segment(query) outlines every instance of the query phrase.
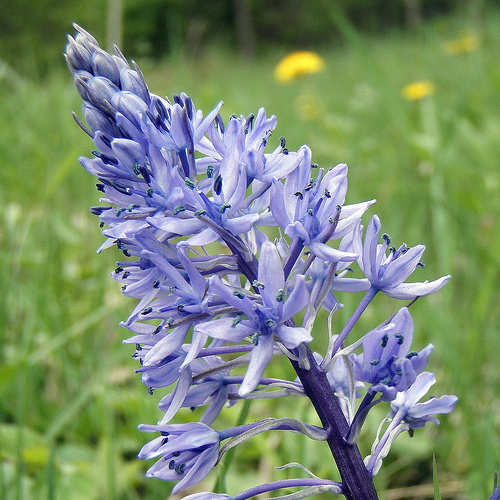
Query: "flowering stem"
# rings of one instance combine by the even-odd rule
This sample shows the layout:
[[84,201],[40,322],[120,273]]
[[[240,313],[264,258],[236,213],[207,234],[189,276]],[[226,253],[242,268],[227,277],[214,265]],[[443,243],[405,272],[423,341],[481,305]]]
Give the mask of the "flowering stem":
[[[289,358],[304,388],[305,393],[311,401],[323,426],[329,433],[327,441],[340,473],[342,481],[342,490],[347,500],[355,500],[363,498],[365,500],[374,500],[379,499],[371,476],[367,471],[357,445],[347,443],[345,437],[349,431],[349,425],[346,420],[339,403],[333,392],[325,372],[318,366],[308,345],[302,344],[303,351],[299,353],[297,348],[297,360]],[[339,335],[342,339],[334,349],[334,354],[354,325],[379,290],[371,286]],[[309,363],[307,368],[299,361],[304,350]],[[249,496],[233,497],[233,500],[243,500],[267,490],[262,490]],[[250,279],[254,277],[251,272],[253,268],[249,267],[242,272]],[[234,255],[238,255],[233,245],[231,249]],[[289,320],[290,326],[294,326],[293,320]]]
[[332,355],[334,355],[340,347],[351,330],[362,314],[378,292],[378,289],[372,286],[368,290],[363,298],[341,331],[336,340],[334,344]]
[[373,406],[382,400],[380,398],[374,402],[373,399],[377,393],[368,391],[360,404],[351,424],[349,432],[346,438],[347,442],[352,443],[356,442],[363,424],[369,411]]
[[302,239],[296,237],[292,242],[290,246],[290,252],[287,260],[284,265],[284,275],[286,281],[294,265],[301,253],[304,247],[304,243]]
[[264,484],[250,489],[240,493],[231,497],[231,500],[245,500],[266,492],[285,488],[307,486],[321,486],[342,487],[339,483],[331,481],[314,478],[298,478],[294,479],[282,480]]
[[[404,413],[400,410],[395,416],[385,431],[382,437],[371,454],[371,456],[366,467],[370,474],[374,476],[373,472],[377,464],[380,454],[386,445],[387,441],[390,439],[393,432],[397,432],[396,430],[401,423],[404,417]],[[405,429],[401,427],[400,432]]]
[[345,497],[350,500],[362,499],[369,500],[374,500],[378,498],[372,479],[367,470],[356,444],[348,444],[344,438],[350,430],[337,398],[333,394],[325,373],[317,364],[309,347],[305,346],[310,367],[308,371],[300,365],[298,361],[290,360],[304,388],[306,394],[313,404],[323,426],[329,433],[327,441],[340,473],[342,480],[342,486]]

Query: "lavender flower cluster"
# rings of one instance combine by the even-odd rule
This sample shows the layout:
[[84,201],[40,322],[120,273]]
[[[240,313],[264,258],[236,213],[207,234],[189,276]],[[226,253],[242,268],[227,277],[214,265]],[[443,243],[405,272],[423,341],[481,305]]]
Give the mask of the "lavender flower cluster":
[[[158,403],[164,417],[155,425],[140,425],[140,430],[157,434],[139,453],[139,459],[158,459],[146,475],[176,482],[173,494],[201,481],[231,447],[262,432],[289,431],[327,442],[340,470],[340,482],[312,477],[285,480],[258,486],[233,496],[205,491],[185,498],[244,500],[262,492],[291,487],[303,488],[286,498],[303,498],[326,490],[350,498],[378,498],[372,482],[396,437],[403,431],[420,428],[428,421],[439,422],[433,415],[451,412],[458,398],[448,395],[420,402],[436,378],[424,370],[433,347],[431,343],[419,352],[410,351],[414,326],[407,306],[352,345],[346,345],[348,334],[378,291],[396,299],[410,300],[436,292],[449,280],[449,275],[431,282],[405,283],[420,262],[425,246],[393,248],[374,215],[363,232],[361,217],[375,200],[346,205],[347,167],[344,163],[327,170],[314,165],[307,145],[294,152],[287,149],[284,137],[276,149],[265,152],[277,120],[262,109],[248,117],[231,115],[225,124],[219,113],[222,101],[205,118],[186,94],[175,95],[172,102],[150,93],[138,66],[131,66],[118,50],[116,55],[107,54],[90,34],[76,25],[77,34],[69,39],[65,55],[83,104],[84,125],[75,115],[76,120],[97,146],[92,158],[80,158],[83,167],[97,179],[103,205],[91,209],[99,217],[106,241],[99,250],[116,245],[125,257],[112,274],[126,296],[138,299],[138,304],[122,325],[133,334],[124,342],[134,344],[142,381],[149,389],[172,388]],[[211,427],[223,408],[244,399],[308,396],[322,423],[321,428],[290,418],[268,419],[219,431]],[[335,292],[366,292],[340,333],[329,332],[329,348],[323,355],[310,351],[314,322],[324,308],[331,315],[341,307]],[[363,460],[355,442],[370,408],[387,401],[391,407],[368,456]],[[277,356],[289,359],[298,377],[294,381],[264,377],[267,365]],[[205,408],[199,422],[176,424],[170,422],[181,408]],[[349,277],[353,265],[358,265],[363,277]],[[280,228],[274,239],[267,228]]]

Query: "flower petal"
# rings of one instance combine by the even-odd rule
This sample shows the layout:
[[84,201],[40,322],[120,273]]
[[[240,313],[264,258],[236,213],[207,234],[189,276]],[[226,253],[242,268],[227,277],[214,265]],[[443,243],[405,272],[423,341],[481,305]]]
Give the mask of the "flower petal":
[[442,288],[447,283],[451,277],[451,275],[447,275],[433,281],[429,282],[428,281],[415,283],[403,283],[391,289],[383,289],[382,292],[386,295],[393,298],[405,300],[410,300],[419,297],[431,294]]

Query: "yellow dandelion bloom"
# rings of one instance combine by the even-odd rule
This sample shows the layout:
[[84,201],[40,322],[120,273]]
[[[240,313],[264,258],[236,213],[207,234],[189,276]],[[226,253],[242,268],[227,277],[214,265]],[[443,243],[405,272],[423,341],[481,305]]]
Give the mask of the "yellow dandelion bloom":
[[479,47],[479,42],[477,38],[473,36],[465,36],[461,38],[456,40],[451,40],[443,42],[441,46],[443,52],[448,55],[456,55],[476,51]]
[[275,70],[274,75],[276,80],[280,82],[289,82],[306,75],[321,72],[325,66],[324,60],[316,53],[308,51],[297,51],[289,54],[280,61]]
[[402,95],[404,99],[411,101],[419,100],[423,98],[434,94],[434,86],[432,82],[428,81],[418,81],[410,84],[406,86],[402,89]]

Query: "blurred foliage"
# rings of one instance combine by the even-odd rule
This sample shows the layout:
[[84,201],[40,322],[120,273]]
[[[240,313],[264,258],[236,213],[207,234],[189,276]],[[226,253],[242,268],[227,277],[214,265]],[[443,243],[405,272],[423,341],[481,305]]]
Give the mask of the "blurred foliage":
[[[418,16],[424,19],[462,9],[475,3],[482,9],[495,0],[473,0],[466,2],[459,0],[279,0],[218,0],[214,3],[203,0],[123,0],[124,51],[132,58],[148,57],[157,58],[167,55],[179,56],[184,54],[199,55],[209,46],[216,44],[244,53],[242,44],[255,45],[257,54],[268,51],[270,46],[286,50],[301,49],[317,49],[326,45],[344,41],[357,32],[373,34],[397,26],[408,24],[408,5],[416,5]],[[61,49],[64,44],[65,34],[72,31],[71,23],[76,22],[90,31],[101,40],[105,40],[108,0],[70,0],[63,2],[56,0],[3,0],[0,21],[0,61],[5,61],[17,71],[32,77],[46,74],[48,68],[63,65]],[[242,36],[243,28],[241,23],[247,24],[248,32]],[[243,19],[235,13],[243,8]]]

